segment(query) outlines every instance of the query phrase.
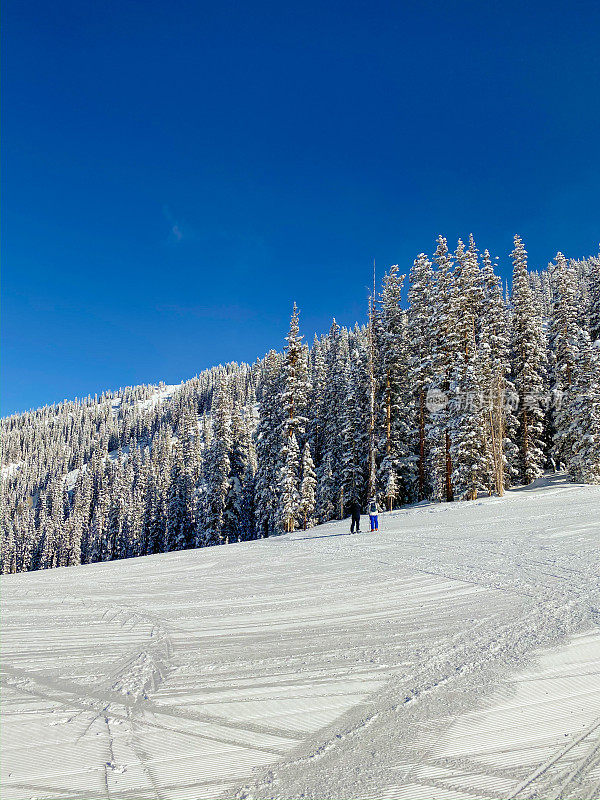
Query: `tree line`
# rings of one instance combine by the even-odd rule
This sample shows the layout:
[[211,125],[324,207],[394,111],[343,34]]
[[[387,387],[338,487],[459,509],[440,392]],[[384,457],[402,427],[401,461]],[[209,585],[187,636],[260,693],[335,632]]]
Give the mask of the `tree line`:
[[344,517],[353,501],[363,506],[373,493],[387,509],[422,500],[473,500],[483,493],[500,495],[512,485],[532,483],[546,469],[564,467],[573,480],[600,484],[600,256],[577,261],[558,254],[546,270],[529,271],[523,241],[514,237],[512,291],[503,286],[487,249],[480,253],[472,236],[452,252],[441,235],[432,256],[419,254],[405,276],[396,264],[389,269],[378,292],[370,298],[368,323],[349,329],[335,323],[309,347],[300,333],[300,316],[295,304],[283,351],[273,350],[252,365],[234,363],[209,369],[177,387],[140,386],[47,407],[2,419],[2,514],[1,571],[8,573],[115,559],[255,539]]

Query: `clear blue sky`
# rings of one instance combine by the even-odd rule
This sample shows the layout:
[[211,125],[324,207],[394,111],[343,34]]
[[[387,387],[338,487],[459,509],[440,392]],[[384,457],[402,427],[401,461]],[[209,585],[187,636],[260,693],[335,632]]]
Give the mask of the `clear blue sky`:
[[545,265],[559,249],[576,258],[596,252],[600,234],[600,12],[597,2],[460,2],[353,2],[178,2],[114,2],[5,0],[3,8],[3,154],[2,413],[141,382],[179,382],[208,366],[231,360],[252,360],[283,343],[293,299],[301,307],[304,334],[326,331],[333,316],[346,325],[363,318],[371,260],[376,257],[379,275],[393,262],[407,269],[418,251],[432,252],[436,235],[443,232],[451,243],[473,231],[480,248],[488,247],[506,269],[514,232],[523,235],[533,267]]

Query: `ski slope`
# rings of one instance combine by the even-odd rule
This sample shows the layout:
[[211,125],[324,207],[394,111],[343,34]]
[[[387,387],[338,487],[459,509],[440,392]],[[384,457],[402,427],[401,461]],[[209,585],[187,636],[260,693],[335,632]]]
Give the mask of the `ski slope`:
[[599,591],[600,487],[571,485],[559,474],[498,498],[448,505],[423,505],[382,515],[379,533],[349,536],[346,520],[267,540],[72,568],[2,577],[2,767],[0,795],[4,800],[54,798],[194,800],[198,798],[399,798],[433,800],[484,798],[596,798],[600,796],[600,602]]

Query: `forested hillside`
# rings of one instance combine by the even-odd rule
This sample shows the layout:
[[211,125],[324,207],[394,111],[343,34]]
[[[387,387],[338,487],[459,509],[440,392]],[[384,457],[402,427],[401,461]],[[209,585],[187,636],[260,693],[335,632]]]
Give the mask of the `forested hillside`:
[[8,573],[84,563],[254,539],[342,517],[355,499],[363,506],[373,493],[387,509],[423,499],[472,500],[482,493],[501,493],[512,484],[533,482],[547,468],[563,465],[573,480],[600,484],[600,256],[574,261],[559,253],[546,270],[529,272],[523,242],[515,236],[512,289],[504,288],[487,250],[480,254],[472,237],[452,253],[441,235],[432,258],[420,253],[405,276],[393,265],[370,303],[367,324],[347,330],[336,323],[309,347],[302,339],[298,309],[294,308],[285,347],[253,363],[213,368],[176,387],[139,386],[8,417],[2,420],[2,572]]

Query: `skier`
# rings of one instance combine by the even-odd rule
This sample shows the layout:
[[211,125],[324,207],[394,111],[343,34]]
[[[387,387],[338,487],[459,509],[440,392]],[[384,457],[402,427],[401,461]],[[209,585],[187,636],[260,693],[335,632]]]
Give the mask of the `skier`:
[[354,499],[350,505],[350,510],[352,518],[351,525],[350,534],[354,533],[356,527],[356,533],[360,532],[360,517],[361,509],[359,503]]
[[378,508],[376,498],[373,498],[369,501],[368,510],[371,527],[371,532],[378,531]]

